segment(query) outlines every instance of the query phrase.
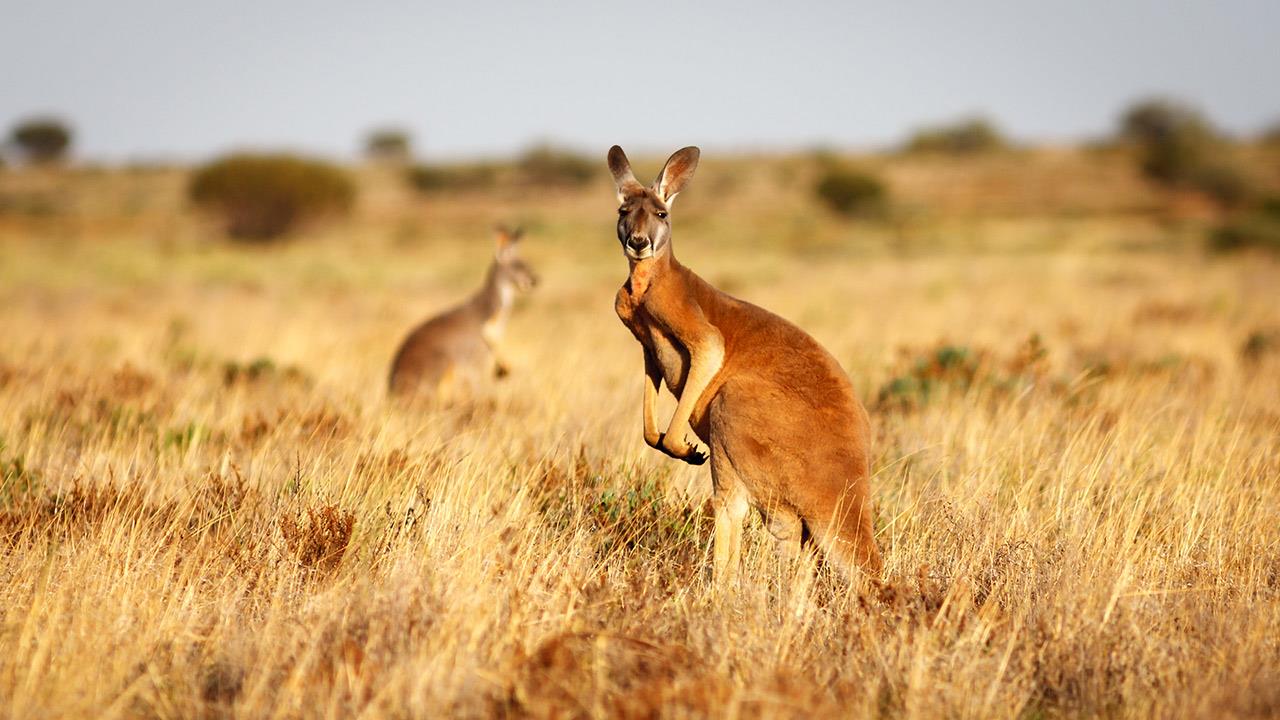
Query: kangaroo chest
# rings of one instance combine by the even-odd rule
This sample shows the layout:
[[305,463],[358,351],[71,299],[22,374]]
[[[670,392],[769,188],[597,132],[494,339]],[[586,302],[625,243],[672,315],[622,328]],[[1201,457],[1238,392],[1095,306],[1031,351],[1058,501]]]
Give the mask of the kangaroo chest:
[[506,321],[505,314],[499,314],[487,319],[482,323],[480,332],[482,337],[490,347],[497,347],[501,342],[505,331]]
[[679,397],[684,387],[689,365],[689,354],[687,349],[647,311],[643,303],[643,296],[636,292],[630,280],[620,290],[616,298],[615,309],[619,317],[637,340],[653,355],[660,365],[664,381],[673,394]]

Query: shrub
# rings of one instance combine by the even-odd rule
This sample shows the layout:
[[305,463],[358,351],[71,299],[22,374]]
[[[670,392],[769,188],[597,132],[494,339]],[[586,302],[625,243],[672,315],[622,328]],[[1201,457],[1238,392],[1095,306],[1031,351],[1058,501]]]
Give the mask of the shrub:
[[701,546],[700,539],[707,537],[705,518],[697,511],[689,507],[670,507],[663,502],[661,487],[652,479],[647,479],[637,487],[626,489],[603,489],[587,510],[585,521],[596,539],[596,550],[603,558],[613,553],[620,553],[624,556],[636,552],[651,554],[705,549]]
[[465,191],[489,188],[496,182],[497,170],[493,165],[483,164],[432,165],[422,164],[409,169],[407,173],[408,183],[421,192],[450,191]]
[[941,344],[921,352],[904,351],[901,368],[878,390],[876,406],[883,409],[912,409],[922,407],[935,398],[948,392],[965,391],[979,385],[994,393],[1019,393],[1047,378],[1049,371],[1048,350],[1038,334],[1031,334],[1001,361],[991,352],[962,345]]
[[972,118],[947,125],[925,128],[916,132],[908,142],[906,148],[907,152],[928,153],[973,154],[1003,149],[1007,144],[999,130],[988,120],[981,118]]
[[883,217],[887,211],[888,192],[884,183],[875,176],[865,172],[834,166],[827,169],[817,181],[814,190],[819,199],[835,212],[846,217],[875,218]]
[[533,148],[520,157],[517,164],[517,169],[523,181],[528,184],[558,187],[578,187],[590,182],[596,175],[600,163],[573,152],[547,145],[542,145]]
[[1152,99],[1136,103],[1122,116],[1120,131],[1121,138],[1138,147],[1140,166],[1144,174],[1153,180],[1170,185],[1188,184],[1189,179],[1202,167],[1216,142],[1215,134],[1206,118],[1196,109],[1173,100]]
[[1224,208],[1234,208],[1247,204],[1252,193],[1251,184],[1241,168],[1221,157],[1225,144],[1206,117],[1189,105],[1166,99],[1151,99],[1136,103],[1123,116],[1120,122],[1120,138],[1137,149],[1139,166],[1144,176],[1167,187],[1196,190],[1207,195]]
[[229,361],[223,364],[223,383],[228,387],[239,384],[247,384],[272,382],[279,383],[294,383],[306,386],[311,385],[311,380],[305,371],[293,365],[279,366],[269,357],[259,357],[246,363]]
[[1264,145],[1274,147],[1280,147],[1280,120],[1272,124],[1262,131],[1258,139]]
[[403,163],[408,161],[412,154],[411,138],[407,132],[396,128],[382,128],[373,131],[367,136],[365,149],[367,158],[375,161],[395,163]]
[[1247,363],[1254,364],[1261,362],[1264,358],[1280,351],[1280,329],[1266,329],[1260,328],[1253,331],[1248,335],[1240,347],[1239,353],[1242,360]]
[[46,163],[58,161],[64,158],[70,148],[72,140],[72,132],[66,124],[56,118],[34,118],[17,123],[13,129],[10,141],[29,162]]
[[1195,141],[1210,141],[1216,136],[1206,117],[1196,108],[1176,100],[1161,98],[1152,98],[1137,102],[1122,115],[1120,132],[1122,139],[1143,144],[1159,144],[1181,139],[1189,139]]
[[1280,198],[1273,197],[1260,202],[1256,207],[1234,219],[1228,221],[1216,228],[1210,233],[1208,241],[1210,250],[1224,252],[1248,249],[1258,249],[1280,253]]
[[1192,170],[1187,182],[1189,186],[1205,194],[1223,208],[1237,208],[1246,204],[1253,194],[1253,187],[1249,180],[1237,165],[1226,162],[1207,162]]
[[228,233],[232,238],[251,241],[264,241],[278,238],[295,229],[299,223],[326,215],[349,211],[354,199],[355,189],[345,172],[333,165],[322,161],[281,154],[234,154],[215,161],[199,169],[192,178],[188,195],[196,204],[222,216]]
[[934,395],[948,387],[968,388],[979,374],[983,357],[964,346],[942,345],[914,359],[906,370],[894,376],[881,387],[877,396],[877,406],[913,407],[925,404]]

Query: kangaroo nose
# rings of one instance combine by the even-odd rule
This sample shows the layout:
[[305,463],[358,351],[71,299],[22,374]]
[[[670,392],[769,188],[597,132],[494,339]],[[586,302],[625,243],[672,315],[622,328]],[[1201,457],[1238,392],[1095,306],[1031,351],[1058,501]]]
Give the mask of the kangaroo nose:
[[639,251],[648,246],[649,240],[647,237],[639,235],[632,235],[627,242],[628,246],[634,250]]

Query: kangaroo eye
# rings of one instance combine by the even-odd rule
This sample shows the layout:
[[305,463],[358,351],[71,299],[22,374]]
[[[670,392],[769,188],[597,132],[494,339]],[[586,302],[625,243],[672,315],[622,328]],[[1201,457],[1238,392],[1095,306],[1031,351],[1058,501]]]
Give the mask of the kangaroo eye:
[[665,211],[659,211],[655,214],[661,219],[665,219],[668,217],[668,213]]
[[618,214],[620,215],[624,215],[628,213],[628,209],[624,206],[618,208]]

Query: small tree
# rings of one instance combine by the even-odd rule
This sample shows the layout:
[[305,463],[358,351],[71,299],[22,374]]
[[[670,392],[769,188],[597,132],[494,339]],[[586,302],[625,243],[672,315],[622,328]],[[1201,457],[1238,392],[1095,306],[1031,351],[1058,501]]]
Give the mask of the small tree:
[[1140,153],[1139,162],[1143,174],[1155,181],[1172,186],[1193,184],[1190,179],[1205,165],[1217,142],[1216,136],[1206,118],[1196,109],[1176,101],[1161,99],[1152,99],[1136,103],[1120,119],[1120,137],[1137,147]]
[[412,155],[411,138],[408,132],[395,128],[380,128],[371,132],[366,139],[366,155],[370,160],[401,164],[406,163],[410,160]]
[[10,141],[29,162],[38,163],[49,163],[61,160],[66,156],[72,141],[72,133],[69,127],[57,118],[30,118],[16,124],[11,133]]
[[917,131],[907,143],[906,151],[920,153],[973,154],[1003,149],[1007,145],[1001,133],[991,122],[983,118],[971,118],[947,125],[928,127]]
[[1149,179],[1170,188],[1192,189],[1204,193],[1224,208],[1236,208],[1248,203],[1252,192],[1251,184],[1243,170],[1224,156],[1225,143],[1205,116],[1189,105],[1168,99],[1148,99],[1135,104],[1121,117],[1119,133],[1121,139],[1137,149],[1140,171]]
[[846,217],[873,218],[881,218],[887,213],[888,192],[884,183],[877,177],[868,173],[851,169],[834,166],[828,168],[819,178],[814,189],[815,193],[820,200],[835,212]]
[[347,213],[353,203],[355,192],[354,185],[343,170],[327,162],[282,154],[234,154],[215,161],[199,169],[192,178],[189,188],[189,198],[199,206],[220,215],[230,237],[250,241],[266,241],[282,237],[303,222],[329,214]]

